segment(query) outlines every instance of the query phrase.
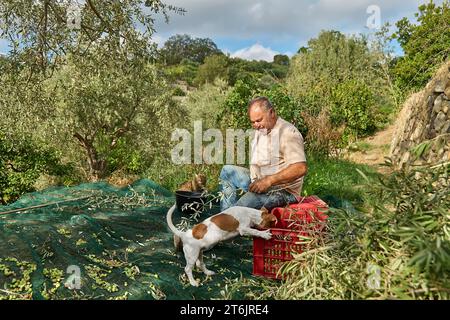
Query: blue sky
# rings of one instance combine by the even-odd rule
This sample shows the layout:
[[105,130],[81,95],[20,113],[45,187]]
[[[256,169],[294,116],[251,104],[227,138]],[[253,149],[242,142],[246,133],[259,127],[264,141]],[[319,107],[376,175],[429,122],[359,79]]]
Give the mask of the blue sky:
[[[157,31],[153,38],[160,46],[171,36],[177,34],[189,34],[194,37],[207,37],[212,39],[221,50],[231,55],[247,59],[260,59],[271,61],[274,55],[279,53],[291,55],[297,52],[300,47],[306,45],[309,39],[317,36],[321,30],[338,30],[347,34],[372,33],[377,30],[375,26],[368,29],[368,23],[378,22],[382,25],[387,22],[394,23],[403,17],[413,19],[419,5],[430,1],[427,0],[358,0],[352,1],[338,0],[164,0],[164,3],[182,7],[187,11],[184,15],[171,14],[170,21],[167,25],[161,17],[157,18],[155,27]],[[0,52],[8,52],[7,42],[0,39]],[[374,9],[379,11],[379,20],[373,20],[375,14]],[[394,44],[397,54],[401,54],[401,49],[398,45]],[[443,0],[434,2],[440,4]]]

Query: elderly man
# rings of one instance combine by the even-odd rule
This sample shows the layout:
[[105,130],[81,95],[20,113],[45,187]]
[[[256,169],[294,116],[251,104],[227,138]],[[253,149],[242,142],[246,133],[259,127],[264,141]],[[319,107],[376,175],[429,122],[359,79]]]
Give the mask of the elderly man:
[[[307,172],[307,168],[302,135],[294,125],[278,117],[273,106],[266,97],[258,97],[249,102],[248,115],[255,133],[252,140],[250,169],[226,164],[222,169],[220,176],[221,189],[224,195],[221,201],[221,211],[235,205],[255,208],[259,209],[264,206],[269,209],[298,201],[300,196],[303,183],[303,178]],[[243,190],[245,194],[237,200],[239,189]]]

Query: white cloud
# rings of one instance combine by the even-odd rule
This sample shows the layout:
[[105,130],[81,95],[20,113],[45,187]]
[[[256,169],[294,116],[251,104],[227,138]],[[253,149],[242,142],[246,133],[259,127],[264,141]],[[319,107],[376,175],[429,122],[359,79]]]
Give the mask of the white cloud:
[[[184,15],[171,14],[170,22],[166,24],[159,18],[156,27],[157,32],[167,38],[175,34],[189,34],[195,37],[208,37],[214,41],[226,39],[228,42],[225,46],[233,52],[241,46],[247,46],[258,41],[279,51],[296,51],[299,47],[294,46],[299,43],[305,44],[312,38],[317,36],[321,30],[338,30],[344,33],[368,33],[367,22],[370,15],[366,12],[368,7],[375,4],[380,7],[381,24],[388,22],[394,23],[403,17],[414,18],[414,13],[418,11],[418,6],[428,0],[365,0],[352,1],[338,0],[209,0],[169,0],[170,4],[185,8],[186,12]],[[230,41],[240,44],[231,47]],[[444,0],[436,0],[437,5]]]
[[270,48],[267,48],[257,43],[249,47],[245,48],[237,51],[232,54],[231,57],[237,57],[242,59],[251,60],[264,60],[272,63],[274,55],[279,54],[279,52],[275,51]]
[[166,37],[161,36],[157,34],[153,34],[151,39],[152,41],[153,42],[157,44],[159,48],[163,47],[164,44],[167,39]]
[[[341,0],[260,0],[170,0],[170,4],[185,8],[186,12],[183,16],[172,14],[169,24],[159,23],[156,29],[161,32],[186,33],[212,37],[223,36],[246,37],[260,35],[267,35],[273,37],[297,36],[298,37],[315,35],[322,29],[336,28],[344,32],[348,29],[357,29],[363,31],[367,20],[369,16],[366,11],[369,6],[374,4],[373,0],[346,1]],[[377,0],[376,5],[380,7],[383,22],[391,21],[406,16],[410,16],[417,11],[418,5],[426,0]],[[437,4],[443,1],[438,0]]]

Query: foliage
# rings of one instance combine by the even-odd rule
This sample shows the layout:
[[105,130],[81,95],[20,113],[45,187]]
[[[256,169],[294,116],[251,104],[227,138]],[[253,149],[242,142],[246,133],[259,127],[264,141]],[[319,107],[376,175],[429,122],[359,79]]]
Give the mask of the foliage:
[[[165,145],[172,129],[172,125],[181,119],[183,112],[172,99],[172,93],[169,86],[160,78],[153,66],[140,59],[128,59],[124,60],[116,59],[105,60],[102,54],[109,54],[100,49],[87,56],[68,56],[66,65],[55,73],[54,77],[46,81],[47,89],[49,93],[53,98],[56,108],[53,120],[48,124],[47,131],[56,131],[60,140],[69,141],[75,138],[86,154],[91,177],[95,179],[103,177],[108,173],[108,158],[122,139],[123,153],[115,153],[125,155],[132,150],[140,150],[145,158],[150,160],[157,155],[166,153]],[[125,152],[124,140],[128,143]]]
[[229,83],[232,87],[238,80],[247,81],[260,79],[265,76],[269,76],[275,79],[284,79],[288,72],[289,66],[285,64],[272,62],[272,63],[263,60],[259,61],[254,60],[250,61],[238,58],[229,58],[229,69],[228,73],[229,79]]
[[425,86],[436,70],[449,56],[450,48],[448,44],[450,43],[450,3],[446,0],[439,6],[432,2],[419,6],[419,12],[415,14],[418,23],[414,24],[405,17],[396,23],[397,31],[393,36],[400,44],[404,52],[404,56],[399,58],[394,68],[394,72],[397,81],[400,87],[406,89],[419,89]]
[[180,64],[173,65],[169,66],[162,66],[158,68],[165,74],[168,81],[173,83],[177,81],[183,81],[190,85],[193,85],[198,71],[198,65],[199,64],[187,59],[183,59]]
[[173,90],[173,95],[178,97],[182,97],[187,95],[186,94],[185,91],[178,86],[176,86]]
[[13,202],[23,194],[29,192],[34,191],[34,184],[41,174],[45,173],[62,176],[70,172],[70,166],[61,165],[59,158],[56,152],[47,147],[32,142],[31,139],[19,141],[8,138],[0,132],[0,204],[5,204]]
[[277,113],[277,115],[289,122],[293,123],[300,131],[305,136],[307,129],[304,120],[301,114],[302,109],[297,100],[289,94],[286,88],[280,84],[274,84],[268,89],[261,87],[257,81],[251,79],[247,81],[238,80],[227,96],[225,101],[222,105],[218,117],[223,127],[247,129],[250,127],[247,111],[250,100],[257,96],[267,96],[272,103]]
[[426,168],[395,172],[380,179],[379,183],[368,185],[367,208],[363,211],[343,209],[334,210],[330,216],[329,229],[323,239],[306,250],[283,269],[291,276],[277,291],[274,298],[283,299],[298,299],[302,298],[321,299],[449,299],[450,244],[448,206],[450,202],[448,179],[449,168],[442,167],[438,169]]
[[218,77],[225,80],[228,80],[228,58],[224,55],[213,55],[205,58],[204,64],[200,65],[194,82],[197,86],[205,83],[211,83]]
[[[312,130],[307,138],[310,150],[323,155],[337,155],[338,149],[344,147],[351,137],[370,134],[378,127],[384,126],[389,112],[393,112],[398,104],[395,86],[392,82],[389,66],[393,58],[388,48],[384,27],[373,41],[364,36],[356,36],[348,37],[337,31],[322,31],[318,37],[310,40],[307,47],[301,49],[291,60],[289,73],[286,79],[286,87],[290,95],[294,96],[302,110],[304,119],[308,118],[308,130]],[[314,122],[315,117],[320,121]]]
[[335,157],[339,157],[340,151],[343,147],[345,143],[342,138],[344,133],[345,126],[337,127],[333,126],[330,119],[329,111],[326,109],[322,109],[318,115],[311,114],[309,111],[303,111],[301,114],[304,121],[306,129],[307,129],[305,137],[305,148],[308,152],[320,157],[327,158],[331,156]]
[[274,56],[273,61],[274,64],[284,65],[288,66],[290,61],[288,56],[286,55],[278,54]]
[[[58,63],[58,58],[70,53],[81,55],[93,44],[101,42],[112,51],[121,45],[126,47],[128,52],[145,56],[151,55],[155,49],[155,45],[151,45],[149,40],[154,31],[154,14],[162,12],[167,22],[169,12],[184,13],[184,9],[164,4],[159,0],[146,1],[140,0],[121,1],[113,2],[94,1],[88,0],[81,8],[80,26],[72,26],[69,18],[71,1],[48,0],[44,1],[24,0],[15,1],[7,0],[0,3],[0,28],[2,32],[2,37],[8,40],[13,49],[11,55],[26,62],[27,67],[37,70],[44,71]],[[136,29],[137,22],[141,27]]]
[[348,80],[336,86],[332,93],[331,98],[332,107],[331,108],[331,119],[335,125],[345,125],[347,134],[357,137],[361,137],[369,135],[373,133],[375,129],[375,111],[373,110],[375,101],[372,91],[367,85],[357,80]]
[[191,129],[194,121],[203,121],[203,129],[214,128],[218,128],[217,118],[223,104],[230,90],[225,80],[218,78],[217,77],[213,83],[207,83],[197,89],[193,90],[188,93],[187,98],[182,104],[189,113],[191,121]]
[[172,36],[165,42],[163,48],[159,51],[160,61],[167,65],[172,65],[179,64],[184,59],[188,59],[199,64],[204,63],[206,57],[213,55],[218,55],[223,53],[217,48],[217,46],[210,38],[193,38],[189,35],[185,34],[182,35],[179,34]]
[[317,38],[311,39],[308,43],[309,48],[294,56],[291,62],[291,67],[286,82],[287,87],[290,93],[299,99],[300,103],[313,114],[318,114],[322,108],[330,105],[330,100],[332,93],[336,86],[346,81],[356,79],[370,88],[376,88],[377,94],[382,95],[383,90],[379,88],[386,88],[386,80],[381,77],[379,71],[373,66],[377,66],[381,60],[379,53],[370,50],[367,39],[363,37],[347,37],[337,31],[323,31]]
[[297,100],[287,91],[286,87],[280,84],[276,84],[267,89],[259,90],[258,95],[267,96],[275,108],[277,115],[296,126],[302,134],[302,135],[306,135],[308,129],[301,114],[302,109]]
[[229,93],[224,103],[221,108],[218,118],[223,128],[232,128],[247,129],[251,126],[248,118],[247,111],[248,104],[252,97],[256,95],[257,89],[256,81],[251,80],[245,82],[241,80],[238,80]]

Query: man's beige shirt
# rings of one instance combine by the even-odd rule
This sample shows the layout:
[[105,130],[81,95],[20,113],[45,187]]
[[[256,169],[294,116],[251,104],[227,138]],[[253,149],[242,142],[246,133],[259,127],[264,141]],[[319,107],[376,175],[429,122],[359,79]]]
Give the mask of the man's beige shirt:
[[[303,138],[301,134],[296,127],[292,124],[279,117],[275,125],[272,129],[269,134],[265,134],[256,130],[252,140],[251,149],[251,155],[250,170],[251,180],[260,179],[278,173],[292,164],[306,161]],[[299,198],[303,183],[303,177],[302,177],[288,184],[274,186],[269,190],[274,190],[285,189]]]

